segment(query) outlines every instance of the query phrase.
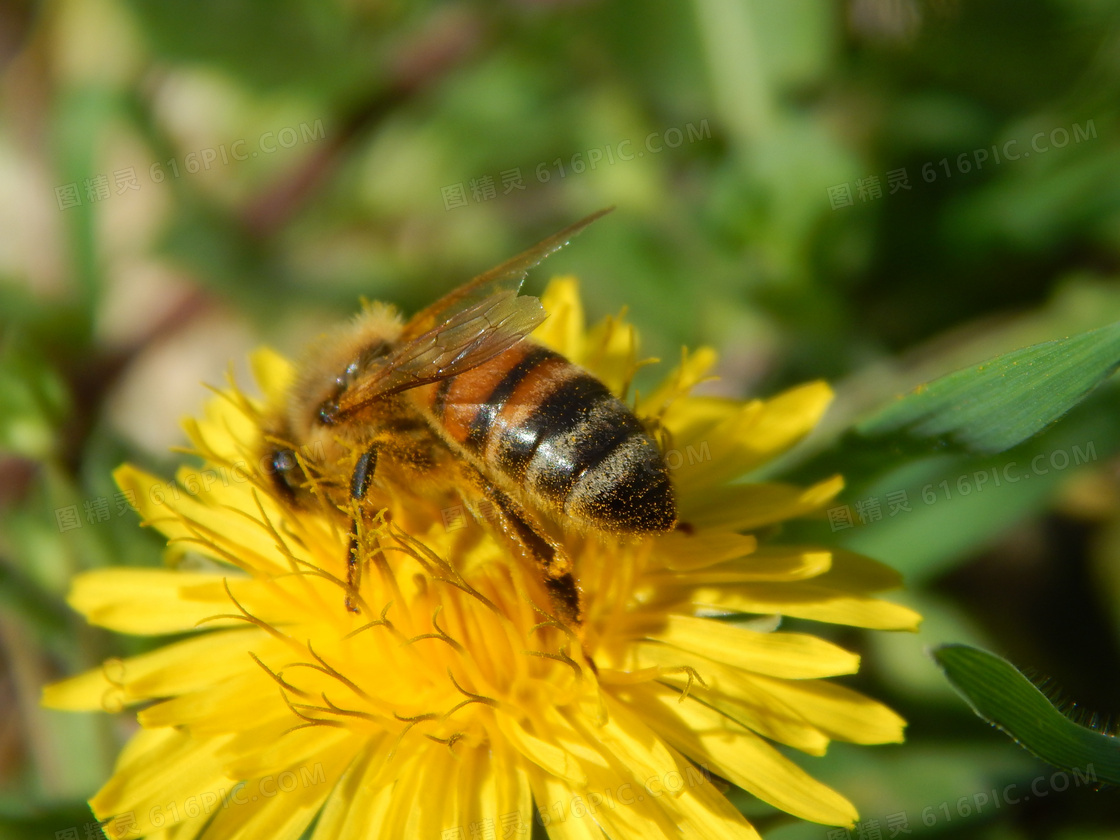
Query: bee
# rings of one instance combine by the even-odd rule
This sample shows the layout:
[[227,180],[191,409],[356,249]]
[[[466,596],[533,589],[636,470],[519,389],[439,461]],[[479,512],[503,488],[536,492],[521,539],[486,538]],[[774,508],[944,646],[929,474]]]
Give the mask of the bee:
[[[279,494],[294,506],[305,506],[317,486],[340,511],[368,508],[371,486],[396,485],[412,493],[456,491],[475,518],[485,522],[525,560],[536,566],[554,607],[565,620],[578,625],[581,619],[580,594],[571,559],[541,518],[586,534],[647,535],[670,531],[678,520],[674,492],[660,449],[630,409],[589,372],[528,337],[547,316],[539,299],[518,293],[528,272],[610,208],[589,216],[457,288],[404,323],[391,307],[377,303],[309,349],[286,405],[269,433],[265,458]],[[358,521],[351,516],[346,607],[354,611],[360,576]],[[347,479],[333,465],[347,462],[348,453],[359,453]],[[293,457],[293,445],[319,456],[315,464]]]

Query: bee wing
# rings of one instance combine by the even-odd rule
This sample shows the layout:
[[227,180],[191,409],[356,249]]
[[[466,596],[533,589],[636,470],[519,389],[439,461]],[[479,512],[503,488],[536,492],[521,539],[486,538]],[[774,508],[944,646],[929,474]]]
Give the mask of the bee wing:
[[501,291],[511,291],[515,293],[519,290],[529,270],[563,247],[577,234],[594,221],[615,208],[609,207],[590,215],[549,237],[502,264],[474,278],[416,314],[405,327],[401,337],[402,342],[425,334],[449,320],[453,313],[470,309],[478,302],[484,300]]
[[538,298],[517,294],[529,270],[565,245],[579,231],[614,208],[606,208],[588,216],[504,263],[480,275],[442,298],[413,317],[404,328],[397,348],[376,370],[343,393],[339,400],[340,411],[346,414],[385,396],[448,378],[482,364],[518,343],[543,321],[546,316]]
[[537,297],[517,296],[516,290],[505,290],[492,295],[453,315],[439,326],[397,348],[376,370],[343,393],[339,400],[339,408],[344,415],[385,396],[448,378],[482,364],[518,343],[546,318],[546,314]]

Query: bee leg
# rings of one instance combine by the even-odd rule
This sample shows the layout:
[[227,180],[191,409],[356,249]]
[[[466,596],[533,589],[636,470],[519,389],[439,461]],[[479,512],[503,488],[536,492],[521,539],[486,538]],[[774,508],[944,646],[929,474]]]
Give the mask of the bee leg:
[[[358,514],[351,517],[350,534],[347,563],[347,593],[345,601],[346,609],[355,613],[361,612],[351,597],[359,591],[362,570],[359,554]],[[366,496],[375,471],[377,460],[377,447],[375,443],[361,455],[355,465],[350,484],[350,499],[354,502],[361,502]]]
[[531,514],[510,496],[478,474],[477,484],[491,510],[474,509],[476,517],[491,522],[519,547],[543,572],[543,581],[554,606],[565,620],[578,626],[582,620],[580,592],[574,574],[573,565],[562,545],[548,535]]

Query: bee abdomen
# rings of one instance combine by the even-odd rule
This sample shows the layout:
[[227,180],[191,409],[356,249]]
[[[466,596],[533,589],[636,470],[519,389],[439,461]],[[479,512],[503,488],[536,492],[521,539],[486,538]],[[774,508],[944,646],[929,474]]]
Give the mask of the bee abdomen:
[[631,411],[598,380],[580,371],[546,398],[536,413],[542,418],[540,438],[528,462],[524,478],[525,486],[543,497],[562,503],[562,513],[606,530],[631,533],[663,531],[671,528],[677,517],[671,483],[659,450]]
[[[675,502],[668,474],[658,449],[634,415],[600,381],[550,350],[526,343],[483,366],[455,379],[476,378],[474,383],[457,382],[444,391],[441,415],[449,430],[458,425],[461,443],[487,463],[494,465],[518,485],[556,512],[608,531],[636,533],[668,530],[676,520]],[[458,424],[444,412],[470,392],[476,397],[468,424]]]

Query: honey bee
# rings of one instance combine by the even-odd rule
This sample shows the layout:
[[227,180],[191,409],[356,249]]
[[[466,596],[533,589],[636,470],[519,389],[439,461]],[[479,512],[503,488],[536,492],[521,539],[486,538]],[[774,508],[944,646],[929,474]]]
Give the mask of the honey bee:
[[[672,530],[677,519],[674,491],[660,449],[634,414],[592,374],[527,337],[547,316],[539,299],[518,293],[529,271],[610,208],[581,220],[454,290],[404,323],[391,307],[377,303],[309,350],[286,405],[270,432],[265,457],[280,495],[296,506],[306,505],[315,486],[341,511],[367,508],[371,485],[394,483],[412,492],[456,490],[476,520],[486,521],[524,559],[538,567],[552,603],[566,621],[580,623],[580,593],[570,558],[540,517],[587,534],[646,535]],[[354,611],[360,576],[358,521],[351,516],[346,607]],[[294,458],[292,446],[322,455],[317,464]],[[360,451],[347,480],[335,467]]]

